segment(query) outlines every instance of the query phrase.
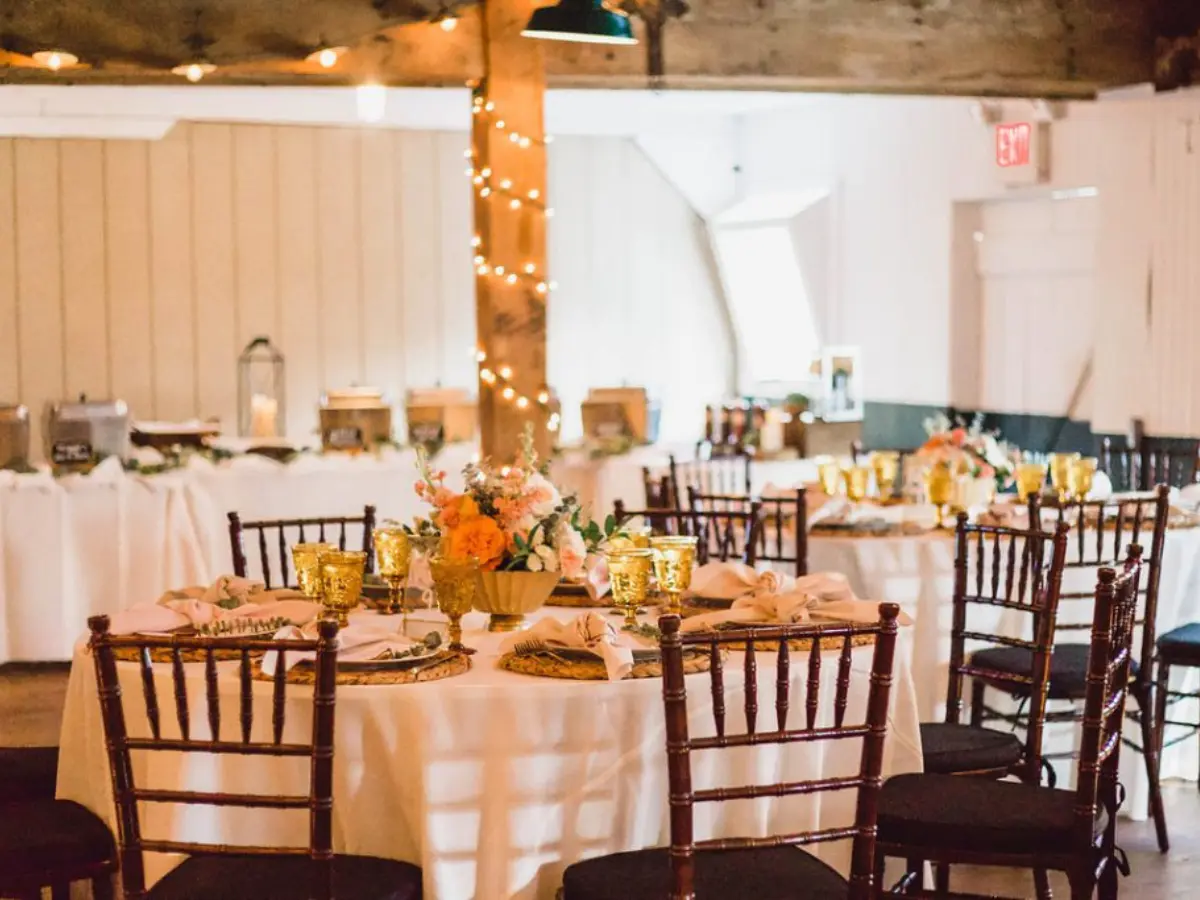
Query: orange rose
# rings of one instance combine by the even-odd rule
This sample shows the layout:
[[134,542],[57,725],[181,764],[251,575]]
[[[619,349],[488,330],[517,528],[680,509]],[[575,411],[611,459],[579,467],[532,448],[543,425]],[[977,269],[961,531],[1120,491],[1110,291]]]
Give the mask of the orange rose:
[[501,561],[507,549],[507,542],[503,532],[494,519],[478,516],[463,521],[449,533],[449,545],[450,555],[457,557],[473,557],[477,559],[481,568],[487,570],[495,569]]
[[462,523],[478,517],[479,511],[477,504],[470,495],[465,494],[457,497],[450,497],[441,505],[441,509],[435,516],[438,525],[444,529],[454,529]]

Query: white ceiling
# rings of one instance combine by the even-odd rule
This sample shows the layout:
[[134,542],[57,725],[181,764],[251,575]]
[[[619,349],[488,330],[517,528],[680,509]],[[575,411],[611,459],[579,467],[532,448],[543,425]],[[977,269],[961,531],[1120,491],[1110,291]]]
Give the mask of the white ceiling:
[[[178,87],[0,86],[0,135],[138,138],[159,139],[176,120],[296,124],[360,125],[355,88],[213,87],[187,85]],[[681,92],[566,90],[548,92],[546,100],[546,131],[552,134],[635,135],[667,131],[770,109],[792,108],[830,100],[827,96],[754,92]],[[470,93],[467,89],[388,88],[386,110],[378,126],[420,130],[468,130],[470,118]]]

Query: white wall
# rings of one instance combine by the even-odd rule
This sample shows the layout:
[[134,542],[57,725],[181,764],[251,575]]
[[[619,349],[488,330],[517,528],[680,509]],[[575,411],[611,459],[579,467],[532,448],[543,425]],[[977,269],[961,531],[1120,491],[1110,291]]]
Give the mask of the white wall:
[[[141,420],[220,416],[230,432],[236,428],[236,355],[253,336],[268,333],[287,358],[288,431],[297,436],[312,432],[320,391],[355,383],[380,385],[398,400],[410,386],[475,386],[471,203],[463,168],[466,133],[182,122],[162,142],[0,139],[0,400],[20,400],[38,420],[44,403],[80,393],[124,398]],[[699,429],[699,405],[728,390],[730,341],[694,212],[626,137],[559,139],[551,153],[551,275],[561,285],[550,306],[550,382],[563,396],[569,430],[588,385],[627,382],[651,386],[673,412],[674,437],[689,437]]]

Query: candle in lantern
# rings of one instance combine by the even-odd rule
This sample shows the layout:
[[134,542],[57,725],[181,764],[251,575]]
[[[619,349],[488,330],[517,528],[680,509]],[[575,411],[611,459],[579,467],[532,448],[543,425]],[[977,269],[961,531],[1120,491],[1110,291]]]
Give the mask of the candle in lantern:
[[256,393],[251,396],[251,427],[250,432],[252,437],[263,438],[276,436],[276,427],[278,407],[277,401],[273,398],[265,395]]
[[763,423],[759,437],[759,444],[762,452],[768,454],[780,453],[784,448],[784,424],[781,410],[772,407],[766,410]]

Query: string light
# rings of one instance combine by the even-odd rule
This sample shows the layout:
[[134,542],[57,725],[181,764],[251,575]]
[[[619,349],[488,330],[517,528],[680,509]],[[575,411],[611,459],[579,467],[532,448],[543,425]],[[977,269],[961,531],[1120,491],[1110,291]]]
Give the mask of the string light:
[[63,68],[75,67],[78,63],[78,57],[67,51],[59,49],[52,49],[34,52],[31,56],[34,60],[52,71],[56,72]]
[[[517,390],[512,381],[514,373],[512,367],[506,364],[494,369],[485,366],[479,369],[479,379],[482,384],[493,389],[499,388],[500,398],[514,404],[516,408],[523,411],[528,409],[535,403],[548,412],[547,430],[558,431],[560,416],[550,405],[552,397],[551,392],[544,386],[535,396],[535,400]],[[476,349],[476,358],[481,362],[487,359],[485,351]]]
[[193,62],[176,66],[171,70],[172,74],[184,76],[190,83],[197,83],[202,80],[205,76],[215,71],[217,67],[211,63],[203,62]]
[[511,380],[513,375],[513,371],[510,367],[506,365],[501,367],[498,371],[499,375],[506,380]]
[[447,33],[452,31],[456,28],[458,21],[456,17],[447,13],[438,20],[438,23],[442,30]]
[[328,69],[333,67],[338,61],[341,55],[347,52],[348,48],[343,46],[337,47],[328,47],[320,49],[311,53],[306,57],[306,62],[315,63],[324,68]]

